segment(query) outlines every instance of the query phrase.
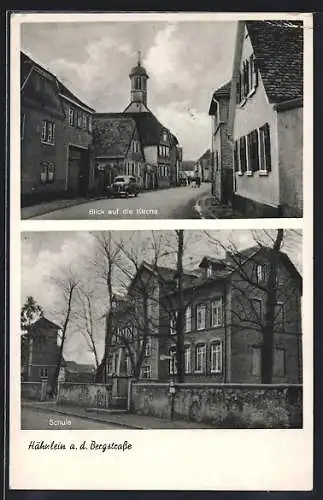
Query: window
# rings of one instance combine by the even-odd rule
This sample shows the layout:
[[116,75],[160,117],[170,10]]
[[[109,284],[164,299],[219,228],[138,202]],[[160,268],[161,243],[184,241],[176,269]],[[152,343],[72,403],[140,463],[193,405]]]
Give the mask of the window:
[[41,368],[39,372],[40,378],[47,378],[48,376],[48,369],[46,368]]
[[197,330],[201,330],[206,328],[206,306],[203,304],[197,306]]
[[25,113],[21,113],[20,130],[21,128],[21,139],[25,138],[24,137],[25,127],[25,123],[26,117]]
[[215,155],[215,171],[219,171],[219,154],[218,150],[216,150]]
[[82,128],[87,129],[87,118],[86,114],[83,114],[82,119]]
[[112,373],[117,373],[117,369],[118,359],[117,354],[115,351],[112,356]]
[[131,376],[132,374],[132,369],[130,356],[127,353],[126,358],[126,372],[128,376]]
[[111,356],[108,357],[107,366],[107,372],[108,374],[112,374],[113,372],[113,357]]
[[207,267],[206,272],[206,277],[208,278],[212,278],[213,276],[213,269],[211,265]]
[[77,126],[78,128],[82,128],[82,117],[83,119],[82,112],[80,111],[78,112],[77,113]]
[[213,327],[222,326],[223,324],[223,312],[222,301],[222,297],[220,297],[212,302],[211,307],[211,326]]
[[257,264],[256,269],[257,279],[257,283],[260,283],[258,284],[265,282],[267,278],[267,266],[264,264]]
[[280,348],[276,348],[275,350],[274,348],[274,363],[273,370],[274,376],[282,376],[286,375],[286,361],[285,350]]
[[258,130],[256,129],[249,133],[246,137],[242,137],[234,142],[234,170],[242,176],[246,171],[248,176],[253,174],[253,173],[258,171],[260,175],[267,175],[271,170],[270,134],[269,125],[266,124]]
[[177,370],[176,351],[176,347],[171,347],[169,350],[169,357],[170,355],[169,364],[169,373],[170,375],[174,375],[177,374]]
[[73,126],[74,124],[75,115],[74,114],[74,109],[70,107],[69,110],[69,125]]
[[55,126],[54,122],[46,120],[43,120],[42,125],[42,129],[41,142],[53,145],[55,142]]
[[249,96],[250,97],[254,93],[258,85],[258,74],[256,62],[254,55],[252,55],[242,63],[241,70],[237,78],[236,87],[236,100],[237,104],[243,104]]
[[142,378],[145,379],[150,379],[152,374],[152,372],[151,365],[144,365],[142,368]]
[[247,137],[248,151],[247,172],[250,173],[255,172],[259,170],[259,161],[258,136],[258,132],[257,130],[253,130]]
[[270,128],[268,123],[267,123],[259,129],[259,169],[261,173],[267,173],[271,171],[271,155],[270,132]]
[[54,182],[55,178],[55,163],[53,162],[47,162],[45,161],[41,163],[40,178],[40,182],[43,184],[50,184]]
[[147,337],[146,341],[145,350],[145,356],[147,357],[151,356],[152,347],[151,338],[151,337]]
[[184,355],[184,360],[185,374],[187,374],[191,373],[191,347],[189,346],[185,346]]
[[278,330],[284,330],[285,316],[284,304],[282,303],[277,302],[277,303],[275,306],[275,328]]
[[199,344],[196,346],[195,353],[195,372],[197,372],[201,373],[205,372],[206,364],[206,345],[204,344]]
[[218,341],[212,342],[210,348],[210,367],[211,373],[221,373],[222,371],[222,364],[223,354],[222,343],[219,339]]
[[92,118],[90,115],[88,118],[88,131],[91,132],[92,132]]
[[253,298],[251,300],[252,307],[251,305],[251,314],[255,321],[262,321],[263,318],[262,303],[261,299]]
[[185,310],[185,332],[188,332],[192,330],[192,308],[191,306],[187,306]]
[[171,313],[170,318],[170,333],[171,335],[175,335],[176,333],[176,328],[177,316],[177,312],[173,313]]
[[259,347],[253,347],[252,350],[252,375],[256,376],[260,376],[261,374],[261,348]]

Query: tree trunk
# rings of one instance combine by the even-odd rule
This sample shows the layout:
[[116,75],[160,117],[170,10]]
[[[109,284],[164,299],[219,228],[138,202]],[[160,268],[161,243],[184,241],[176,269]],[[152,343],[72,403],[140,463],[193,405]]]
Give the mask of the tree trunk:
[[184,231],[180,229],[177,233],[178,238],[177,259],[177,273],[178,295],[178,305],[176,325],[176,348],[177,370],[177,379],[179,383],[183,383],[185,376],[185,369],[184,362],[185,364],[184,353],[184,308],[185,310],[183,291],[183,265],[184,243]]
[[268,288],[266,300],[266,308],[265,323],[263,331],[263,338],[261,356],[261,381],[265,384],[271,384],[273,380],[274,354],[274,335],[275,319],[277,296],[277,276],[279,253],[282,243],[284,235],[283,229],[278,229],[275,242],[269,256],[269,266],[267,286]]
[[62,332],[62,337],[58,361],[55,370],[54,375],[51,386],[50,392],[50,396],[56,395],[58,379],[62,362],[63,356],[64,345],[66,337],[67,327],[69,322],[72,306],[72,297],[73,295],[74,287],[72,287],[69,293],[67,311]]

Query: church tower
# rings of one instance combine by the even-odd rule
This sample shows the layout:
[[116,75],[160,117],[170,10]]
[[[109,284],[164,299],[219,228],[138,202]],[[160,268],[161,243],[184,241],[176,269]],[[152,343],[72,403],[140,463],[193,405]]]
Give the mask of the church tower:
[[138,52],[138,58],[137,65],[131,69],[129,76],[131,82],[130,97],[130,103],[125,111],[128,112],[144,112],[148,111],[147,104],[147,81],[149,77],[145,69],[141,64],[140,52]]

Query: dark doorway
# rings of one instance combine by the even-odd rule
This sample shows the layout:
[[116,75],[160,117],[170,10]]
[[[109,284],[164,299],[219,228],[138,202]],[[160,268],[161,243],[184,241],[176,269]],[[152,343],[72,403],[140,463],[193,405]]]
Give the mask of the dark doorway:
[[89,150],[82,149],[74,146],[69,146],[68,173],[68,191],[77,195],[84,196],[87,192],[89,180],[89,176],[90,158]]

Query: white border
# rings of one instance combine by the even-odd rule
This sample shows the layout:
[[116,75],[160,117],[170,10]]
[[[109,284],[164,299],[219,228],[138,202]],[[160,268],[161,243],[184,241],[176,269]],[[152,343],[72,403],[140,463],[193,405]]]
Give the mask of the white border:
[[[11,161],[11,231],[10,252],[11,266],[10,341],[11,345],[10,360],[10,451],[9,484],[13,489],[138,490],[311,490],[313,473],[313,438],[312,419],[313,397],[312,392],[313,370],[312,355],[313,351],[312,274],[313,244],[312,240],[313,202],[312,194],[313,176],[312,168],[313,148],[313,102],[312,93],[313,71],[312,61],[313,45],[312,14],[254,13],[203,13],[69,14],[29,13],[12,15],[11,22],[11,126],[10,135]],[[174,221],[158,220],[158,229],[212,229],[303,228],[303,272],[304,280],[303,323],[304,399],[304,430],[206,430],[128,431],[20,431],[20,349],[18,333],[20,329],[20,231],[35,231],[117,229],[135,229],[138,220],[106,221],[20,221],[20,156],[19,111],[20,104],[19,73],[20,23],[68,22],[139,21],[192,21],[197,22],[266,19],[298,19],[304,21],[304,164],[306,168],[304,179],[304,219],[228,220]],[[107,441],[130,441],[135,446],[131,452],[123,453],[28,451],[27,445],[31,439],[64,442],[88,440]],[[156,229],[156,220],[140,221],[140,229]]]

